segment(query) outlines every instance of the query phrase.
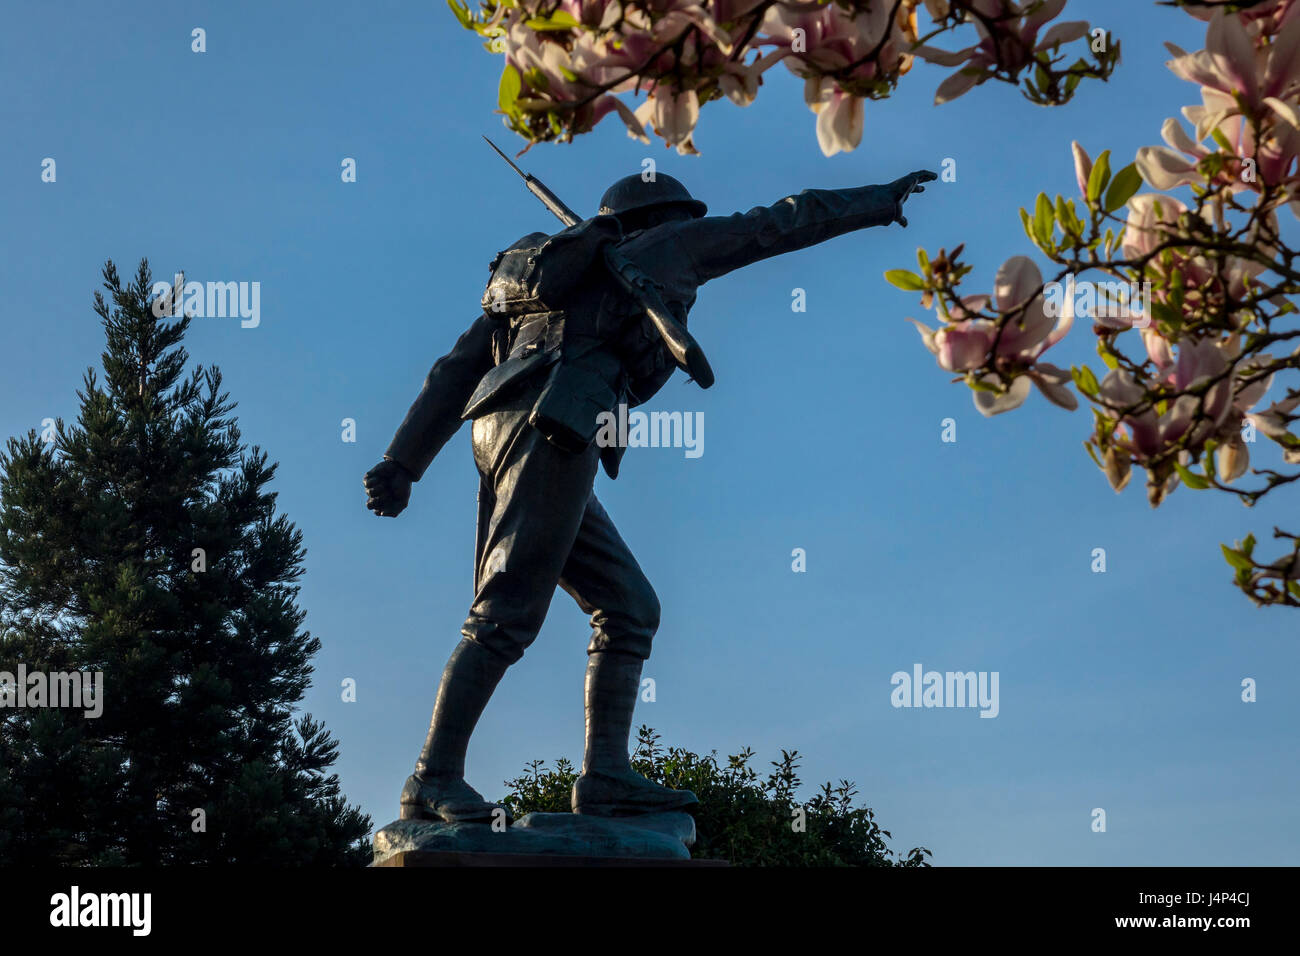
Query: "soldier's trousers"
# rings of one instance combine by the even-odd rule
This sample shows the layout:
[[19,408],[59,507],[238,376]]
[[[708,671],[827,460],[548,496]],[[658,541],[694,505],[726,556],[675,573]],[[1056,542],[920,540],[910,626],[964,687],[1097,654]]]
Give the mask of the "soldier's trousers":
[[539,633],[557,585],[569,593],[590,617],[592,633],[587,652],[613,651],[647,659],[661,613],[656,593],[593,492],[600,449],[594,445],[581,453],[567,452],[552,445],[527,421],[536,395],[529,391],[472,422],[473,451],[480,476],[474,600],[461,633],[511,662],[517,661]]

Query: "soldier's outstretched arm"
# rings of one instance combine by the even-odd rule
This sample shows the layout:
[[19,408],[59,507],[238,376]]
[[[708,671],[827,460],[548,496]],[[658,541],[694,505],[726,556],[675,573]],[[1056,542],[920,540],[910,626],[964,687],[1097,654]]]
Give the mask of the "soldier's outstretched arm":
[[937,179],[936,173],[920,169],[887,184],[834,190],[808,189],[768,206],[729,216],[711,216],[674,224],[679,237],[694,264],[701,283],[760,260],[811,246],[852,231],[896,222],[906,227],[903,204],[911,194],[925,191],[921,184]]
[[498,320],[483,313],[460,337],[451,351],[436,362],[428,373],[421,391],[411,406],[379,464],[366,473],[363,482],[367,495],[367,508],[382,516],[397,516],[407,505],[412,483],[420,479],[436,455],[462,425],[461,412],[483,375],[493,367],[492,339]]

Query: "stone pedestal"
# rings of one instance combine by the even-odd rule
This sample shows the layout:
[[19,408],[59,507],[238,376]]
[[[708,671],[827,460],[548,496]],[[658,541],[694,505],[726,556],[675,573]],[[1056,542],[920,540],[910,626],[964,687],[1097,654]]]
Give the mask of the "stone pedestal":
[[502,831],[486,823],[455,823],[397,820],[375,833],[373,866],[658,866],[727,865],[718,861],[691,861],[689,849],[696,837],[694,820],[688,813],[676,812],[632,817],[607,818],[567,813],[529,813]]

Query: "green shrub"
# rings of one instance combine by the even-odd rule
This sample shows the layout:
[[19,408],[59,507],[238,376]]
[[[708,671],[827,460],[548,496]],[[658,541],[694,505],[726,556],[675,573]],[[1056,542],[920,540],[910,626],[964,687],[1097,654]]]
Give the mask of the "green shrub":
[[[842,779],[837,787],[828,782],[809,800],[799,800],[798,752],[783,750],[781,760],[772,762],[773,769],[764,779],[749,765],[754,754],[750,747],[720,763],[714,751],[705,757],[677,747],[662,748],[654,730],[641,726],[632,760],[634,769],[652,781],[677,789],[690,789],[701,799],[694,811],[699,836],[692,855],[697,858],[725,859],[738,866],[928,866],[929,849],[915,847],[898,859],[884,841],[892,835],[878,826],[871,808],[853,806],[857,791],[852,782]],[[570,812],[570,791],[578,773],[572,762],[560,757],[552,771],[540,760],[530,762],[522,775],[504,783],[510,789],[503,801],[517,817],[529,812]]]

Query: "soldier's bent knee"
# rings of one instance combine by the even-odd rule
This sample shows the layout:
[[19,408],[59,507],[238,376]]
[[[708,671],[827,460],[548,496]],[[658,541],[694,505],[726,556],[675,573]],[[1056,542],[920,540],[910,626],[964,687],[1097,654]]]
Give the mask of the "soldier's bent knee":
[[511,664],[517,662],[536,638],[538,632],[534,629],[513,627],[471,616],[462,627],[461,632],[463,636],[492,652]]
[[616,609],[603,610],[593,615],[593,632],[588,651],[592,653],[599,651],[616,651],[645,659],[649,657],[653,638],[659,626],[661,609],[657,595],[646,580],[641,585],[628,589],[623,595]]
[[657,631],[660,623],[661,606],[657,595],[647,581],[640,599],[641,603],[638,616],[640,620],[642,629],[647,630],[652,637]]

